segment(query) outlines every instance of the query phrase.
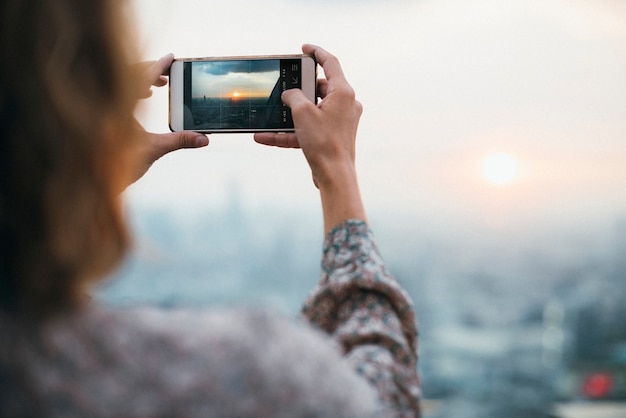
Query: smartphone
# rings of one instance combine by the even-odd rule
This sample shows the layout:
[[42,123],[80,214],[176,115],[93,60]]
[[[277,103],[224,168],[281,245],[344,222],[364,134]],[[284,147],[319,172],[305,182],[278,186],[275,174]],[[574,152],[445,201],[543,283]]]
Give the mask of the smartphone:
[[169,93],[169,124],[172,131],[190,130],[207,133],[284,132],[294,131],[294,127],[290,109],[281,100],[282,91],[298,87],[312,103],[317,103],[316,88],[317,64],[314,58],[308,55],[276,55],[271,56],[222,57],[208,58],[176,59],[170,68]]

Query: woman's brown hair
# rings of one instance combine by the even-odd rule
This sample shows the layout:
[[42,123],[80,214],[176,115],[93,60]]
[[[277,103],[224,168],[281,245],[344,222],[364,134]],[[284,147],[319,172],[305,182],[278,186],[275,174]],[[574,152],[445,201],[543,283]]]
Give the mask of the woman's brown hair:
[[118,195],[128,177],[129,147],[133,144],[132,131],[136,81],[129,69],[133,48],[123,0],[0,0],[0,311],[18,311],[42,317],[79,306],[86,283],[107,273],[119,262],[128,246],[128,235],[122,216]]

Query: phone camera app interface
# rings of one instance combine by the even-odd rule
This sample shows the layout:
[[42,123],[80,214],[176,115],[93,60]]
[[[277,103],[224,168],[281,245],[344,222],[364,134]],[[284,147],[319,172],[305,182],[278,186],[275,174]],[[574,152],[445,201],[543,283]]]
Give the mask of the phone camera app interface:
[[267,59],[262,60],[196,61],[184,63],[185,90],[184,95],[185,108],[184,129],[202,130],[239,129],[293,129],[293,124],[290,109],[281,102],[282,91],[292,88],[301,88],[300,59]]

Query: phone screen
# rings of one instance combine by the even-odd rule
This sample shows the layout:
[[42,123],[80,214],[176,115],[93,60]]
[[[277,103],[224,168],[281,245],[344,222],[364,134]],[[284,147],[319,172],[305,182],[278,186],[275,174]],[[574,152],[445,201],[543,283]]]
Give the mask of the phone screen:
[[184,129],[195,130],[226,130],[293,129],[293,122],[290,109],[282,103],[281,96],[283,91],[293,88],[301,88],[301,59],[232,59],[234,60],[192,61],[183,63],[184,90],[183,97],[185,107],[184,122]]

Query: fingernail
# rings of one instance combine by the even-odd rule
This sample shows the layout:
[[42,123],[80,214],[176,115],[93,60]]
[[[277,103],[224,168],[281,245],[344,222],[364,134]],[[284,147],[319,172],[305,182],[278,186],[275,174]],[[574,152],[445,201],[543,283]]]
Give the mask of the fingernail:
[[207,136],[205,135],[199,135],[195,137],[195,145],[198,147],[200,147],[208,145],[209,141]]

